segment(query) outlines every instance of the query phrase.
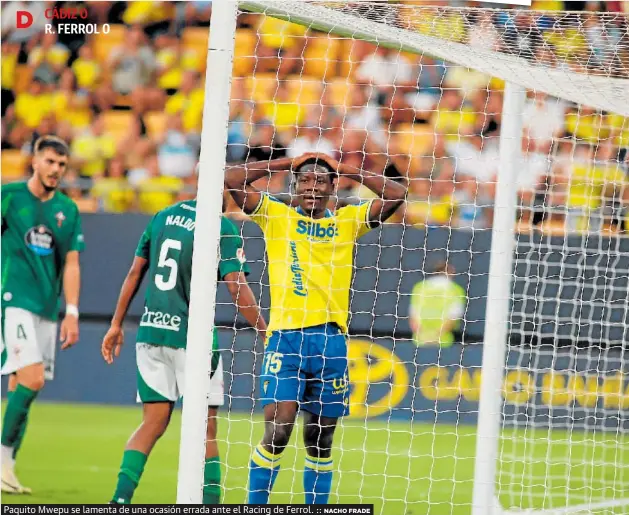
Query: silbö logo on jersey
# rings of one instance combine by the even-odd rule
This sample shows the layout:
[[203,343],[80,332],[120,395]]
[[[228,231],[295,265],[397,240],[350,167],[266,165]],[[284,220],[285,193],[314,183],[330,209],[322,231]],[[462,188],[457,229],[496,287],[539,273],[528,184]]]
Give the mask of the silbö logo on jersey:
[[53,235],[50,229],[49,229],[44,225],[39,225],[28,230],[25,236],[25,242],[28,248],[32,250],[36,254],[40,256],[47,256],[53,253],[55,244]]
[[292,282],[294,286],[293,293],[299,296],[303,297],[307,296],[307,290],[304,284],[303,273],[304,271],[300,264],[295,241],[291,241],[290,244],[291,260],[292,260],[290,268],[292,275]]
[[331,240],[336,236],[338,236],[338,228],[335,223],[332,223],[327,226],[319,222],[314,222],[302,220],[297,221],[297,227],[296,232],[301,235],[307,235],[309,240],[315,242],[327,242]]

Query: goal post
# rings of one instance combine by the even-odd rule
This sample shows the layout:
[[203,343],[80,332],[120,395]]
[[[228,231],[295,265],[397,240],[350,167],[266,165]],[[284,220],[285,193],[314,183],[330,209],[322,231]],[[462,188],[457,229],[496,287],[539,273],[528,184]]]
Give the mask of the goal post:
[[502,410],[502,385],[507,353],[509,313],[511,302],[517,204],[517,165],[521,152],[520,143],[523,129],[522,114],[527,92],[520,86],[507,81],[504,89],[502,129],[500,136],[500,164],[497,177],[494,221],[492,229],[492,240],[488,282],[487,305],[485,322],[477,432],[472,515],[494,515],[496,505],[496,470]]
[[225,168],[231,80],[238,3],[227,0],[220,0],[213,3],[208,54],[199,169],[196,214],[190,295],[190,305],[186,359],[186,371],[182,417],[177,486],[177,504],[201,504],[206,440],[209,386],[217,286],[218,253],[222,211],[222,198]]
[[[377,128],[365,128],[371,139],[381,138],[377,152],[385,161],[406,160],[410,177],[411,161],[427,158],[437,164],[437,145],[457,142],[478,129],[466,119],[494,115],[500,128],[499,149],[492,156],[496,177],[491,198],[451,199],[449,218],[433,231],[430,223],[407,223],[407,212],[357,244],[350,347],[350,369],[352,418],[339,422],[336,439],[339,472],[331,496],[341,502],[382,502],[382,515],[405,512],[428,513],[435,502],[448,507],[453,515],[472,515],[604,513],[629,507],[629,494],[620,487],[629,473],[629,445],[624,438],[629,422],[620,409],[629,409],[629,390],[623,381],[629,369],[624,351],[605,348],[626,338],[629,308],[621,290],[629,279],[629,266],[622,256],[629,249],[617,239],[605,243],[600,229],[549,235],[544,226],[518,225],[518,215],[533,215],[534,207],[554,216],[550,206],[521,205],[518,181],[525,158],[522,142],[527,95],[541,93],[575,104],[576,133],[582,110],[592,108],[591,120],[616,118],[614,129],[598,128],[629,147],[629,127],[618,120],[629,116],[628,45],[622,31],[615,45],[603,48],[600,66],[590,66],[593,50],[563,58],[543,37],[544,52],[534,53],[515,44],[511,34],[497,34],[499,49],[471,45],[460,33],[472,30],[486,16],[516,24],[517,13],[529,13],[530,24],[552,24],[581,40],[591,18],[611,33],[619,15],[562,13],[549,15],[532,11],[424,6],[414,2],[217,1],[213,3],[206,76],[186,383],[179,462],[177,502],[200,503],[207,407],[202,384],[209,374],[213,319],[234,336],[226,375],[231,375],[227,404],[237,406],[224,422],[234,430],[221,432],[226,502],[241,502],[245,497],[248,454],[261,436],[256,371],[262,356],[243,335],[229,298],[215,311],[218,227],[230,122],[245,127],[232,147],[255,148],[253,129],[288,133],[297,140],[301,130],[317,129],[316,149],[325,135],[335,130],[343,134],[333,152],[343,155],[353,129],[347,125],[357,63],[352,53],[356,42],[435,59],[497,79],[503,106],[489,105],[492,88],[485,82],[486,103],[466,109],[463,101],[475,102],[464,84],[431,86],[439,90],[429,107],[399,109],[423,111],[421,121],[394,122],[396,105],[378,105],[391,116]],[[434,254],[456,265],[470,296],[462,316],[463,335],[482,325],[473,343],[433,349],[414,344],[408,313],[413,279],[428,277]],[[294,472],[289,482],[280,474],[274,493],[286,502],[301,502],[299,431],[295,430],[281,467]],[[317,33],[274,37],[282,42],[269,53],[259,29],[266,17],[292,22]],[[558,156],[554,149],[540,156],[546,165],[574,167],[581,149],[598,146],[597,133],[586,144],[576,136],[559,140],[573,149]],[[267,300],[269,284],[264,274],[262,237],[245,223],[241,232],[247,246],[253,247],[257,270],[251,280]],[[302,54],[288,54],[303,65],[284,76],[278,67],[259,72],[265,59],[282,63],[288,37],[306,39]],[[481,227],[454,221],[455,200],[458,208],[491,209],[494,219]],[[450,133],[439,132],[434,121],[452,88],[460,88],[461,104],[450,108]],[[287,128],[269,123],[282,103],[307,114]],[[287,201],[291,186],[267,183],[260,188]],[[441,180],[432,176],[435,167],[412,178],[435,188]],[[339,111],[339,126],[326,126],[322,112],[330,107]],[[230,120],[230,100],[244,105],[240,118]],[[469,156],[455,157],[440,149],[458,168]],[[560,352],[557,341],[572,338],[574,345]],[[245,29],[236,29],[237,16],[246,14]],[[455,191],[459,177],[454,173],[446,179]],[[321,66],[309,61],[314,46]],[[594,194],[601,205],[605,183]],[[366,156],[368,150],[359,146],[349,151]],[[427,197],[420,208],[431,209],[431,192]],[[583,175],[595,161],[591,150]],[[571,190],[571,178],[563,178],[562,188]],[[485,280],[486,290],[476,289],[478,278]],[[512,346],[514,334],[525,343]],[[459,25],[440,22],[453,18]],[[236,153],[244,161],[248,151]],[[615,475],[605,467],[618,467]]]

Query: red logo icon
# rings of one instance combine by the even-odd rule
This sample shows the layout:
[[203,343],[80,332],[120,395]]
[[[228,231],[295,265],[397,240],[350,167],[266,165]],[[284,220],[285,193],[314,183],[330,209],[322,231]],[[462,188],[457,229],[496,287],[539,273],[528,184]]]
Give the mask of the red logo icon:
[[33,18],[32,14],[27,11],[16,11],[16,28],[20,29],[27,28],[31,26],[33,22]]

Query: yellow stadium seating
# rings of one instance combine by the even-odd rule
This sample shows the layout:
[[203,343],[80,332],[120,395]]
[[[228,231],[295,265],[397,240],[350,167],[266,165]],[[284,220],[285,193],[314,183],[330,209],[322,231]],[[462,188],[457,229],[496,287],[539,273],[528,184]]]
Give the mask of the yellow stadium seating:
[[24,92],[29,86],[31,82],[32,74],[33,70],[29,66],[24,64],[25,65],[17,65],[15,71],[15,83],[14,81],[15,92],[18,93]]
[[98,203],[95,198],[81,198],[75,200],[76,205],[81,213],[93,213],[97,211]]
[[155,111],[154,112],[150,112],[145,115],[144,120],[148,133],[151,138],[158,138],[162,136],[166,129],[167,120],[167,116],[164,112]]
[[350,89],[352,84],[345,79],[338,78],[333,80],[325,85],[326,91],[330,92],[331,99],[334,105],[338,106],[342,106],[347,105],[350,99]]
[[322,100],[323,84],[320,78],[304,76],[294,76],[288,78],[288,86],[290,93],[290,100],[304,106],[315,105],[320,105]]
[[129,111],[118,111],[112,110],[104,113],[105,131],[111,134],[117,142],[121,141],[126,135],[132,122],[133,114]]
[[256,102],[261,102],[273,100],[275,97],[278,84],[276,75],[272,74],[257,74],[246,79],[246,89],[249,93],[248,97]]
[[326,35],[321,37],[313,37],[309,38],[304,53],[304,74],[316,77],[322,79],[331,78],[337,75],[337,68],[341,46],[341,40],[337,38],[331,38]]
[[188,27],[183,30],[182,39],[184,50],[191,50],[204,57],[201,61],[205,61],[207,57],[209,30],[203,27]]
[[110,31],[107,35],[102,33],[94,36],[94,55],[96,59],[102,63],[106,63],[113,49],[123,44],[126,38],[127,30],[124,25],[114,24],[110,26]]
[[1,171],[2,181],[19,179],[25,176],[26,172],[26,166],[28,161],[28,157],[23,155],[20,150],[8,149],[6,150],[2,150],[1,155]]
[[392,136],[393,149],[396,153],[409,155],[413,158],[432,155],[432,148],[434,145],[434,132],[431,127],[423,125],[418,125],[404,124],[399,126]]
[[234,53],[233,74],[235,76],[245,76],[251,74],[255,61],[255,50],[257,38],[255,34],[249,30],[239,30],[236,32]]

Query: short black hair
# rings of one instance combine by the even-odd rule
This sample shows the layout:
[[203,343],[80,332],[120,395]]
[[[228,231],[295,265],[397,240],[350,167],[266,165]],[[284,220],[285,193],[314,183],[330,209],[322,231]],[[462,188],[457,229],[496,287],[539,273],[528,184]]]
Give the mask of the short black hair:
[[64,140],[53,135],[46,135],[38,138],[34,145],[34,153],[36,154],[41,152],[47,149],[51,149],[57,154],[63,156],[69,156],[70,152],[67,144]]
[[338,171],[331,166],[330,164],[323,160],[319,159],[315,157],[311,157],[300,164],[297,169],[293,171],[294,174],[298,174],[303,172],[305,166],[315,165],[323,167],[327,169],[328,173],[331,177],[332,181],[338,178]]

